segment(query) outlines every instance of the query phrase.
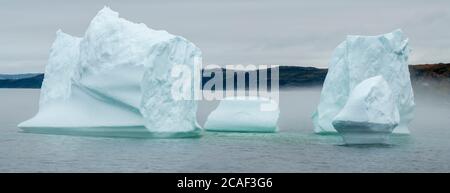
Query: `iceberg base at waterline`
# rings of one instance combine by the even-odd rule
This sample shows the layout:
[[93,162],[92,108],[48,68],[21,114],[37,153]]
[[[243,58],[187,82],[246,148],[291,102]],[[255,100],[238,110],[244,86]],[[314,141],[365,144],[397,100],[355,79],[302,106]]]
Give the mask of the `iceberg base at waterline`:
[[266,98],[248,97],[250,98],[229,97],[231,98],[225,98],[220,101],[219,105],[208,117],[204,127],[206,131],[227,132],[242,132],[265,133],[272,133],[278,131],[277,123],[280,109],[276,108],[268,110],[261,109],[262,105],[267,105],[274,104],[274,101]]
[[340,121],[334,121],[333,124],[334,127],[342,137],[346,145],[370,144],[386,144],[389,142],[389,138],[392,133],[392,131],[397,125],[384,124],[368,123],[362,122]]
[[40,108],[38,113],[34,117],[19,124],[18,126],[24,133],[30,133],[64,135],[89,136],[102,137],[117,137],[140,138],[174,138],[197,137],[201,136],[202,128],[195,122],[195,129],[188,131],[166,132],[153,132],[144,126],[144,119],[137,109],[128,108],[124,108],[120,105],[110,105],[111,101],[105,101],[105,98],[99,99],[92,97],[81,89],[77,85],[73,85],[71,89],[71,96],[64,100],[60,100],[53,101]]
[[127,127],[67,127],[63,128],[59,127],[23,127],[21,128],[24,133],[46,134],[59,135],[87,136],[94,137],[109,137],[132,138],[196,138],[201,136],[202,131],[200,127],[192,131],[180,132],[149,132],[147,128],[143,126],[131,126]]

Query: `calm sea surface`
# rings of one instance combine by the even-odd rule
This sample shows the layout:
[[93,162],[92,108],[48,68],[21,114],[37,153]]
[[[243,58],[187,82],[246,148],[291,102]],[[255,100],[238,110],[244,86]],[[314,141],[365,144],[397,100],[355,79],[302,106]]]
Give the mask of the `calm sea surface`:
[[[416,116],[410,127],[411,136],[392,136],[390,145],[378,146],[343,146],[341,138],[337,135],[322,136],[313,134],[310,116],[318,102],[320,93],[320,88],[286,90],[281,92],[280,117],[279,122],[280,132],[271,134],[231,133],[220,133],[204,132],[202,137],[189,139],[139,139],[66,136],[23,133],[15,125],[33,116],[37,110],[40,90],[22,89],[0,89],[0,172],[450,172],[450,101],[444,98],[431,98],[424,95],[416,95]],[[198,117],[199,122],[203,124],[207,115],[217,106],[217,102],[201,102]]]

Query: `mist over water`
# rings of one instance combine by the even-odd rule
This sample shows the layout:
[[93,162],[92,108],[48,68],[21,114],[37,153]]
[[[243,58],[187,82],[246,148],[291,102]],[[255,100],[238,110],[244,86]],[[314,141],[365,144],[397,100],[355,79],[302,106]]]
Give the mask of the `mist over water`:
[[[32,172],[37,171],[68,172],[99,172],[103,171],[114,172],[450,172],[450,166],[450,101],[449,95],[437,94],[426,89],[415,88],[415,117],[410,126],[411,135],[393,135],[388,146],[360,146],[352,147],[342,146],[342,139],[337,135],[313,135],[311,116],[319,101],[321,87],[285,89],[280,90],[280,115],[278,123],[280,133],[255,134],[249,133],[224,133],[204,132],[202,138],[188,139],[141,139],[86,137],[22,133],[16,126],[20,122],[33,116],[38,109],[39,90],[25,89],[0,89],[0,172]],[[198,122],[202,125],[211,111],[217,107],[219,101],[199,101]]]

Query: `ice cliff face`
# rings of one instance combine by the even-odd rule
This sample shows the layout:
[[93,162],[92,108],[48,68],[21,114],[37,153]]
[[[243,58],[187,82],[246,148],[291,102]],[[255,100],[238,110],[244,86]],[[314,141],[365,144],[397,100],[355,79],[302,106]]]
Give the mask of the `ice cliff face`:
[[92,20],[83,38],[73,37],[58,31],[56,39],[52,47],[41,92],[39,113],[31,119],[20,124],[20,128],[70,128],[119,127],[135,127],[145,125],[149,132],[189,132],[197,129],[195,125],[195,114],[198,104],[193,100],[174,100],[171,95],[171,88],[175,80],[170,73],[174,65],[182,65],[194,72],[194,58],[201,58],[201,52],[196,46],[184,38],[170,34],[165,31],[152,30],[144,24],[136,24],[119,17],[118,13],[104,7]]
[[316,111],[313,115],[314,131],[318,133],[329,132],[335,132],[332,122],[333,118],[343,109],[349,98],[350,93],[359,83],[368,78],[380,75],[385,79],[391,89],[395,104],[399,110],[400,118],[400,122],[393,132],[400,133],[409,133],[407,126],[413,117],[414,104],[414,100],[407,63],[409,53],[408,40],[404,35],[400,29],[384,35],[376,36],[350,36],[336,48],[329,64],[329,70],[323,86],[319,104]]
[[56,34],[56,39],[53,44],[51,49],[50,54],[49,60],[45,70],[45,77],[41,88],[40,105],[41,108],[45,108],[46,103],[54,101],[61,101],[65,100],[71,96],[71,90],[72,78],[74,74],[75,70],[77,66],[79,55],[79,46],[81,38],[74,37],[64,33],[59,29]]

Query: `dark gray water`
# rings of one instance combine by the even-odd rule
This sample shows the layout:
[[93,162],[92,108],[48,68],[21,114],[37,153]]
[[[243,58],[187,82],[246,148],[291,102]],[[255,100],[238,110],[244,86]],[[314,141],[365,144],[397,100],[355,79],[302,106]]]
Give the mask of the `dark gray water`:
[[[410,127],[411,136],[392,136],[390,145],[380,146],[358,146],[354,147],[342,146],[342,139],[336,135],[321,136],[313,134],[310,116],[318,102],[320,92],[319,88],[309,89],[289,90],[281,91],[280,117],[279,122],[280,132],[271,134],[231,133],[217,133],[205,132],[201,138],[185,139],[140,139],[85,137],[21,133],[16,124],[29,118],[37,112],[39,90],[0,89],[0,172],[450,172],[450,105],[449,100],[421,95],[416,95],[416,116]],[[204,123],[206,115],[216,106],[215,102],[200,102],[199,123]]]

